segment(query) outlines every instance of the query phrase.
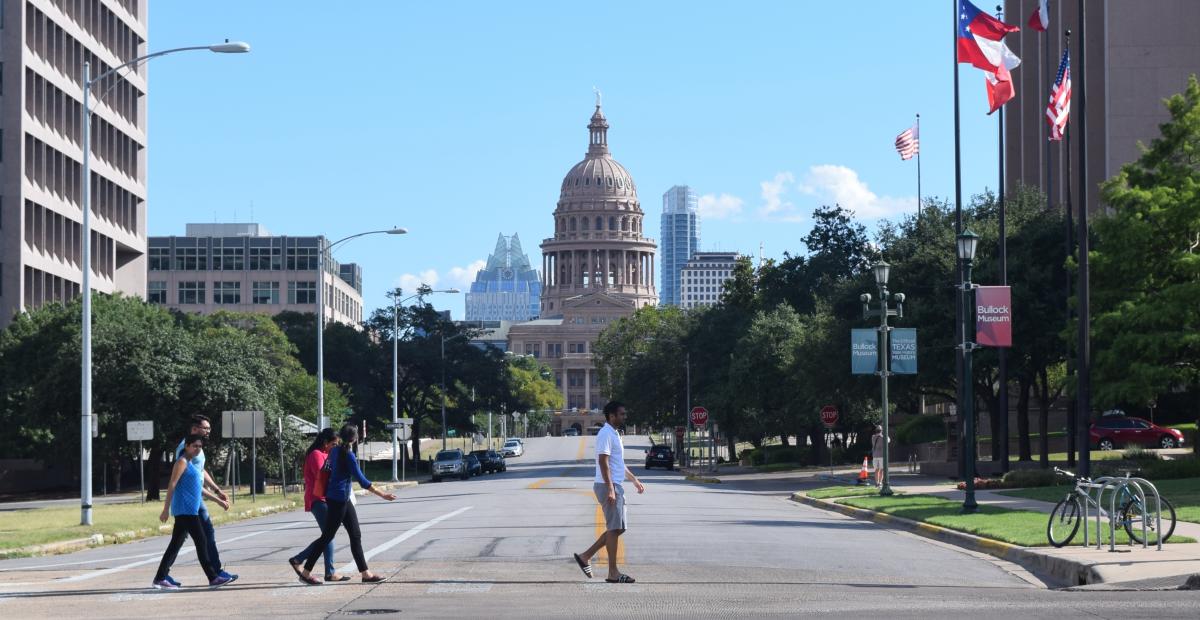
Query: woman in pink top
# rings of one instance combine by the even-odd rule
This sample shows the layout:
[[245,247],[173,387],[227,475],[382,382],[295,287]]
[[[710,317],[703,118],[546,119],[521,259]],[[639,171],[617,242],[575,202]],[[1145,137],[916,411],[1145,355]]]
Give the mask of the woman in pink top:
[[[303,472],[305,492],[304,491],[305,510],[312,513],[319,527],[323,527],[328,511],[325,497],[315,495],[314,491],[318,477],[333,446],[337,444],[337,436],[332,428],[325,428],[318,434],[313,443],[307,450]],[[331,540],[324,549],[325,582],[337,582],[348,581],[351,577],[339,575],[335,572],[334,546]],[[311,546],[288,560],[299,575],[301,566],[312,550]]]

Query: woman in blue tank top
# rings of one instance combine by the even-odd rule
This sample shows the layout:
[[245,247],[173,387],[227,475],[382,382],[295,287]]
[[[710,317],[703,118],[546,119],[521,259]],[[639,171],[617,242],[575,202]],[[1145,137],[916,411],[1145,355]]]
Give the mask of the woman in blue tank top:
[[166,522],[169,514],[175,518],[171,540],[164,554],[152,585],[158,589],[179,589],[178,585],[167,579],[168,574],[186,537],[191,536],[196,549],[199,562],[209,580],[210,587],[218,587],[227,584],[231,579],[220,575],[212,569],[208,556],[206,535],[200,521],[199,514],[204,496],[228,509],[228,503],[203,488],[203,470],[199,463],[195,461],[202,451],[205,443],[205,437],[194,434],[184,439],[184,447],[172,470],[164,506],[159,521]]

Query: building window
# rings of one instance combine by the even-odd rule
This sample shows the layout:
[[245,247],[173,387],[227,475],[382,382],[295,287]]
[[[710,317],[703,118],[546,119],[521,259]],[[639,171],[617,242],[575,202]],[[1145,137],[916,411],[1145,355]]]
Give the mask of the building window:
[[241,299],[240,282],[232,281],[214,282],[214,302],[218,304],[241,304]]
[[175,254],[175,270],[182,271],[187,271],[208,270],[208,260],[207,253],[201,248],[177,248]]
[[206,282],[200,282],[190,281],[188,282],[178,282],[178,303],[182,305],[187,304],[205,304],[205,296]]
[[279,282],[272,281],[266,282],[253,282],[252,293],[252,304],[279,304],[279,290],[280,292]]
[[561,358],[563,351],[563,343],[547,343],[547,349],[546,354],[548,358]]
[[572,342],[568,344],[568,353],[586,353],[586,342]]
[[315,281],[299,282],[289,282],[288,299],[288,304],[315,304],[317,292]]
[[148,281],[148,299],[149,303],[166,305],[167,301],[167,286],[165,281]]
[[287,270],[316,270],[318,267],[318,248],[313,247],[309,248],[302,247],[300,248],[288,248],[287,253]]
[[214,253],[214,266],[216,269],[229,271],[235,270],[239,271],[244,269],[244,248],[240,247],[219,247]]
[[281,248],[275,247],[251,247],[249,250],[249,269],[254,270],[278,270],[282,269],[282,252]]
[[525,355],[531,355],[536,358],[541,358],[541,347],[540,343],[525,344]]
[[170,249],[161,247],[152,247],[148,249],[149,265],[149,271],[169,270],[170,266]]

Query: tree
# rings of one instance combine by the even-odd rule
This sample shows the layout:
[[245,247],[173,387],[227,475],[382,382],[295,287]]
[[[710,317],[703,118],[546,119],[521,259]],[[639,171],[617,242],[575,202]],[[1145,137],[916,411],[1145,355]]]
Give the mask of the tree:
[[1185,91],[1165,101],[1171,118],[1160,126],[1160,134],[1135,162],[1124,165],[1119,173],[1102,185],[1102,196],[1111,213],[1095,221],[1096,249],[1092,252],[1094,335],[1093,387],[1095,403],[1101,407],[1144,403],[1174,389],[1187,389],[1199,393],[1200,373],[1200,83],[1192,76]]

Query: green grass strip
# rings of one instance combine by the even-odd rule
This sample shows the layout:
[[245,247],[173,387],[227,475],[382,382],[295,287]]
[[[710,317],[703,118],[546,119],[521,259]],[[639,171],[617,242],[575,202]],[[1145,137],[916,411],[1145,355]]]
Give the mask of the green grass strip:
[[803,492],[809,497],[816,499],[824,499],[878,495],[878,488],[866,485],[862,486],[852,485],[842,485],[825,487]]

